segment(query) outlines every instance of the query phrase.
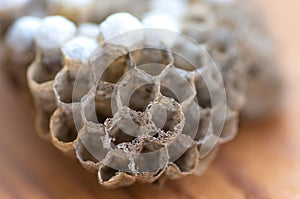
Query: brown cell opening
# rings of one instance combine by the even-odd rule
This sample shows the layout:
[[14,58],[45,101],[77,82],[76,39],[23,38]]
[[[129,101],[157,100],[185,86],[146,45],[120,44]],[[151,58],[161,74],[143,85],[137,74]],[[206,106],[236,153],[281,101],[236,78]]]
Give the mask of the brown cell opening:
[[118,171],[109,167],[105,166],[101,168],[100,171],[100,176],[102,181],[104,182],[108,181],[113,177],[117,175]]
[[156,126],[157,127],[161,129],[165,132],[171,131],[172,133],[174,130],[175,126],[179,124],[180,122],[180,117],[177,111],[168,111],[167,108],[159,104],[155,104],[150,108],[152,108],[151,112],[152,116],[152,120]]
[[172,98],[177,102],[179,102],[179,100],[175,94],[168,88],[162,85],[161,86],[160,91],[162,95],[167,97]]
[[86,71],[78,71],[80,72],[66,70],[61,74],[58,77],[56,81],[55,88],[60,98],[60,101],[66,103],[80,102],[82,97],[87,94],[89,90],[91,87],[91,82],[92,82],[91,78],[91,74]]
[[136,50],[131,52],[131,56],[137,67],[138,66],[144,65],[146,64],[153,63],[167,65],[170,61],[169,53],[167,50],[154,48],[148,47],[144,47],[146,48]]
[[34,64],[37,64],[35,68],[34,69],[33,76],[33,80],[39,84],[45,83],[45,82],[53,80],[58,72],[63,68],[63,63],[61,60],[57,60],[47,63],[43,62],[43,58],[41,58],[41,60],[35,62]]
[[195,66],[187,60],[181,56],[177,55],[178,54],[173,53],[174,58],[175,66],[176,67],[183,70],[190,71],[194,71],[196,68],[196,66]]
[[174,115],[178,114],[175,112],[168,112],[167,114],[167,118],[166,122],[163,127],[162,130],[166,132],[169,131],[174,131],[174,128],[180,121],[175,118],[174,119]]
[[60,115],[55,115],[52,117],[56,117],[53,122],[51,130],[54,136],[60,141],[65,143],[69,143],[74,141],[75,140],[76,140],[78,133],[74,123],[73,116],[71,116],[63,112],[62,112],[58,114]]
[[105,66],[103,67],[107,67],[101,75],[100,78],[101,81],[112,83],[114,84],[118,82],[129,69],[130,68],[130,64],[128,56],[128,54],[127,54],[118,58],[111,63],[110,62],[109,66]]
[[77,154],[82,161],[91,161],[95,163],[99,162],[100,161],[96,159],[86,148],[80,140],[79,139],[78,144],[76,150]]
[[193,146],[192,148],[188,149],[181,157],[174,162],[182,172],[189,172],[195,168],[196,164],[196,157],[198,154],[197,155],[196,150]]
[[132,136],[123,131],[117,126],[113,127],[112,129],[109,133],[110,137],[111,137],[115,139],[111,142],[115,145],[116,145],[126,142],[130,142],[134,140],[136,138]]
[[96,124],[104,124],[105,120],[112,117],[112,113],[110,103],[111,105],[110,99],[103,99],[103,97],[99,95],[99,97],[96,93],[96,97],[92,96],[91,98],[91,96],[82,103],[83,108],[85,117],[88,122],[92,122]]
[[151,142],[147,141],[143,144],[143,146],[140,152],[141,153],[148,153],[152,152],[157,151],[165,146],[163,145],[155,142]]
[[136,111],[141,111],[141,112],[145,111],[151,101],[153,101],[155,97],[153,92],[154,86],[154,84],[146,84],[136,89],[130,97],[129,105],[129,109],[130,108]]
[[134,50],[136,51],[131,52],[131,56],[137,68],[142,70],[148,74],[152,76],[156,76],[162,73],[162,72],[171,61],[170,54],[167,50],[161,49],[149,48],[145,47],[144,49]]

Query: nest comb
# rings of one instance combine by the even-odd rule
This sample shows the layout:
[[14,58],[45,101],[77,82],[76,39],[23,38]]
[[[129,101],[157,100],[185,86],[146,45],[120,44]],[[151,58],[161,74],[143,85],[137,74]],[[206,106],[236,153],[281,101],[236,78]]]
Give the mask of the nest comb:
[[[85,23],[76,28],[75,24],[61,17],[47,17],[43,19],[30,19],[39,24],[37,29],[33,29],[27,38],[29,44],[24,51],[16,51],[16,44],[19,34],[13,35],[14,26],[18,28],[17,22],[7,33],[5,47],[7,53],[5,66],[17,69],[10,73],[14,76],[24,69],[20,77],[25,81],[24,74],[27,67],[27,81],[37,109],[36,127],[41,137],[48,139],[65,154],[76,157],[86,169],[97,173],[100,184],[110,188],[125,186],[138,182],[150,183],[177,178],[189,174],[201,174],[213,159],[219,145],[233,139],[237,131],[238,120],[240,113],[247,117],[256,117],[267,113],[278,97],[278,75],[274,66],[273,47],[262,26],[242,2],[225,4],[219,1],[172,1],[172,12],[170,16],[162,13],[164,5],[152,0],[144,9],[139,9],[138,17],[148,12],[143,18],[141,23],[135,17],[122,13],[122,17],[114,21],[111,16],[100,24],[100,32],[97,24]],[[186,34],[201,44],[201,48],[197,45],[192,45],[155,32],[143,36],[136,34],[132,35],[128,41],[121,40],[111,43],[107,42],[107,37],[119,31],[120,23],[125,24],[125,19],[131,26],[126,31],[142,28],[164,28]],[[225,87],[226,93],[226,104],[213,104],[209,94],[220,92]],[[223,128],[221,132],[216,131],[222,122],[212,122],[212,116],[219,111],[220,106],[226,108]],[[171,52],[178,51],[185,53],[187,60],[196,63],[197,67]],[[152,41],[158,38],[159,50],[155,49],[146,41],[145,37]],[[206,156],[201,155],[206,146],[214,145],[213,150]],[[215,63],[222,75],[223,82],[216,76],[214,69]],[[60,38],[50,32],[53,28],[60,33]],[[155,21],[167,22],[168,26],[163,27]],[[152,63],[154,71],[146,67],[147,63]],[[207,50],[215,62],[213,62],[203,49]],[[102,66],[108,66],[105,71],[101,71]],[[140,50],[130,51],[137,46]],[[250,29],[252,34],[245,35]],[[115,60],[108,64],[106,60]],[[56,27],[61,22],[64,26]],[[73,13],[68,11],[67,16]],[[102,76],[98,79],[100,72]]]

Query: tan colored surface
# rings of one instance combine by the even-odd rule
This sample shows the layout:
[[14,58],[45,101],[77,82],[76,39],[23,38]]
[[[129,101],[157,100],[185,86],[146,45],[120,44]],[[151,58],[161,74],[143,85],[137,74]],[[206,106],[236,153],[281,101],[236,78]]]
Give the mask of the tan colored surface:
[[285,95],[281,117],[275,116],[257,124],[242,124],[239,136],[232,142],[222,147],[217,159],[205,174],[200,177],[188,177],[181,180],[167,182],[166,186],[162,188],[151,185],[138,185],[128,188],[113,190],[105,190],[97,185],[96,176],[87,173],[78,163],[64,156],[49,144],[39,139],[34,132],[33,123],[34,114],[28,103],[21,101],[22,97],[14,90],[0,72],[0,185],[0,198],[109,198],[132,199],[153,198],[157,199],[178,198],[187,199],[226,198],[230,199],[241,198],[300,198],[300,92],[298,86],[300,86],[300,11],[300,0],[283,1],[279,0],[261,0],[262,7],[280,49],[282,66],[281,70],[285,81]]

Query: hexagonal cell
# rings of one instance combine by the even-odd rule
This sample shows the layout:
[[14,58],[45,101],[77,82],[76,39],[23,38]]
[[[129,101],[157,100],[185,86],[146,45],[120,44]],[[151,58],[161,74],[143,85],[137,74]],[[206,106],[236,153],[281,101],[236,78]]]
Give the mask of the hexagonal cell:
[[181,134],[178,135],[174,138],[176,139],[171,140],[171,141],[167,146],[167,148],[169,156],[169,162],[174,162],[180,158],[189,148],[191,148],[194,142],[193,141],[189,136]]
[[54,86],[54,90],[58,101],[60,103],[68,103],[80,102],[81,98],[88,93],[88,92],[92,86],[93,80],[91,71],[87,70],[74,71],[65,69],[63,69],[56,77]]
[[60,108],[58,108],[55,112],[51,118],[50,128],[52,137],[53,137],[55,144],[66,143],[71,143],[77,139],[78,132],[75,126],[72,112],[66,112]]
[[89,126],[86,126],[80,130],[78,139],[74,146],[77,158],[79,159],[84,166],[90,170],[95,171],[99,168],[100,162],[104,159],[107,154],[109,150],[109,149],[106,148],[107,144],[103,139],[104,135],[104,128],[97,128],[93,129],[88,127]]
[[146,84],[136,89],[132,94],[130,98],[129,105],[129,107],[137,111],[145,111],[150,102],[154,100],[154,95],[153,91],[155,87],[155,85],[153,84]]
[[99,47],[91,56],[90,63],[94,70],[95,76],[97,80],[111,83],[115,83],[119,81],[119,80],[124,74],[131,66],[130,60],[129,57],[128,50],[124,47],[111,44],[106,44],[104,45]]
[[111,83],[117,83],[124,74],[130,68],[130,64],[128,64],[128,59],[126,56],[122,56],[110,64],[105,71],[101,79],[103,81]]
[[84,122],[91,122],[95,124],[104,124],[105,120],[113,116],[111,110],[111,96],[112,90],[114,87],[114,85],[107,83],[100,83],[98,86],[96,85],[93,86],[86,96],[83,97],[81,103],[81,115],[83,119]]
[[35,66],[30,70],[32,70],[31,74],[32,76],[32,80],[33,80],[38,84],[40,84],[53,80],[58,72],[63,68],[63,65],[61,61],[62,60],[58,60],[54,63],[48,64],[44,64],[42,58],[43,55],[39,54],[37,55],[35,60],[34,63]]
[[[184,53],[183,55],[178,54],[182,51],[180,50],[183,50],[179,44],[178,44],[174,46],[174,49],[177,49],[178,51],[176,54],[174,51],[173,55],[174,59],[174,66],[180,69],[187,71],[193,71],[195,70],[197,66],[193,65],[193,63],[189,61],[189,58],[185,57]],[[199,62],[197,63],[201,63],[201,59],[199,56],[198,60]],[[200,64],[199,65],[200,67]]]
[[148,74],[152,76],[157,76],[161,74],[166,68],[169,65],[173,63],[173,59],[171,53],[168,51],[164,49],[159,49],[151,47],[144,46],[144,48],[140,49],[130,52],[131,58],[134,65],[139,69],[144,71]]
[[145,139],[147,140],[142,141],[142,145],[140,151],[134,155],[133,160],[134,158],[134,165],[137,172],[142,173],[147,173],[154,172],[160,170],[162,170],[167,166],[169,158],[167,150],[165,146],[161,144],[158,140],[154,140],[148,139],[150,140]]
[[166,86],[162,85],[160,85],[160,92],[163,96],[168,97],[173,99],[177,102],[178,102],[180,101],[177,96],[174,92],[175,92],[172,88],[172,90]]
[[109,130],[109,134],[112,139],[112,144],[115,145],[119,145],[119,144],[132,142],[136,137],[130,135],[125,132],[120,128],[117,126],[115,126]]
[[196,92],[194,85],[191,78],[192,78],[192,73],[178,68],[172,67],[171,67],[165,71],[161,78],[160,84],[160,91],[162,95],[173,98],[174,99],[178,102],[181,103],[187,99],[195,94]]
[[198,150],[196,145],[195,145],[188,149],[187,149],[185,153],[174,162],[178,168],[179,168],[181,172],[190,172],[196,168],[198,164]]
[[146,134],[148,133],[144,131],[143,125],[145,125],[143,113],[132,110],[127,107],[123,107],[116,113],[112,119],[107,119],[105,123],[106,131],[108,134],[112,139],[112,144],[114,145],[118,145],[122,143],[129,143],[131,142],[138,137]]
[[113,178],[113,177],[117,175],[118,172],[119,171],[106,166],[103,167],[102,166],[100,170],[99,170],[101,178],[101,179],[103,182],[108,181]]
[[194,71],[201,68],[205,66],[206,52],[204,49],[204,47],[199,44],[188,38],[182,38],[180,37],[175,45],[171,48],[172,55],[174,58],[174,66],[183,70],[188,71]]
[[100,184],[104,185],[106,187],[114,188],[122,186],[128,186],[134,183],[135,182],[135,178],[132,176],[128,175],[128,174],[123,172],[119,172],[116,170],[107,166],[101,166],[98,172],[98,176]]
[[[171,98],[161,96],[161,97],[156,98],[150,105],[147,110],[151,114],[151,118],[154,123],[156,127],[161,129],[165,132],[181,133],[184,125],[184,116],[181,107],[176,101]],[[164,136],[162,135],[157,135],[160,136]]]
[[89,161],[91,165],[92,164],[99,162],[100,161],[93,156],[85,146],[79,139],[78,141],[75,145],[76,152],[77,156],[78,159],[84,163],[85,161],[87,165]]
[[125,106],[129,107],[134,110],[139,111],[144,111],[147,107],[150,102],[154,99],[157,93],[158,89],[158,85],[155,84],[155,78],[146,73],[142,70],[135,68],[126,73],[120,82],[116,86],[113,95],[112,99],[113,104],[112,109],[113,113],[117,111],[118,108]]
[[[110,172],[100,172],[101,176],[104,178],[101,179],[108,179],[108,177],[110,178],[120,172],[130,174],[134,173],[134,172],[130,166],[129,166],[131,162],[129,155],[125,151],[117,149],[115,150],[113,150],[109,151],[106,157],[103,161],[102,163],[104,166],[109,168],[108,171]],[[111,174],[107,176],[107,174],[107,173]],[[102,176],[106,176],[107,177],[104,177]]]
[[111,106],[111,101],[113,90],[114,92],[115,85],[110,83],[104,82],[100,82],[98,86],[97,87],[95,98],[95,102],[96,110],[98,121],[103,122],[106,118],[111,117],[113,116]]

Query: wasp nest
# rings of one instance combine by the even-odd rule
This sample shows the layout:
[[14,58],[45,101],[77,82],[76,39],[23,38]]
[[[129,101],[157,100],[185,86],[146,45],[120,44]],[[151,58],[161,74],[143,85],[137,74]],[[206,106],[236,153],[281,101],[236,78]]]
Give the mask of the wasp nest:
[[[42,137],[51,139],[52,143],[59,149],[70,156],[76,156],[85,168],[98,173],[100,183],[108,187],[115,187],[129,185],[135,182],[146,182],[150,183],[167,178],[175,178],[192,173],[201,173],[212,159],[219,144],[232,140],[237,130],[237,111],[228,107],[221,101],[215,104],[209,102],[207,84],[211,86],[211,93],[217,93],[222,90],[222,81],[215,77],[214,63],[205,52],[204,48],[194,43],[187,46],[184,40],[173,40],[164,44],[164,38],[160,41],[154,40],[153,35],[166,34],[163,32],[150,32],[142,30],[143,25],[138,19],[127,13],[118,13],[107,18],[100,26],[100,32],[96,35],[91,24],[82,25],[77,32],[73,23],[61,17],[55,16],[42,19],[34,37],[38,52],[34,62],[29,66],[27,74],[28,84],[34,98],[38,114],[36,124],[38,131]],[[224,129],[218,133],[217,128],[222,121],[211,122],[211,118],[214,113],[218,114],[224,105]],[[209,155],[201,157],[200,148],[205,151],[215,139],[216,145]],[[135,31],[125,37],[109,39],[114,35],[130,31]],[[189,56],[187,61],[172,52],[183,52]],[[59,37],[51,31],[60,32]]]
[[[239,115],[253,118],[264,114],[274,105],[278,95],[278,77],[274,65],[272,44],[258,21],[243,3],[233,1],[201,0],[192,1],[174,0],[159,1],[153,0],[133,8],[127,3],[117,5],[106,2],[106,13],[123,10],[135,12],[139,19],[128,13],[116,13],[106,18],[98,25],[87,20],[104,19],[100,14],[95,16],[95,2],[91,0],[81,1],[71,6],[70,1],[60,1],[52,0],[47,3],[48,13],[59,13],[82,23],[77,26],[72,22],[62,16],[34,17],[21,17],[7,31],[4,44],[5,54],[4,65],[15,79],[24,85],[26,80],[34,99],[37,111],[36,128],[41,137],[48,139],[60,150],[70,156],[75,156],[86,169],[97,173],[100,184],[110,188],[130,185],[136,182],[145,182],[150,183],[177,178],[189,174],[201,174],[213,159],[220,144],[230,141],[236,136]],[[180,33],[190,36],[193,40],[182,37]],[[27,69],[27,80],[24,76]]]

